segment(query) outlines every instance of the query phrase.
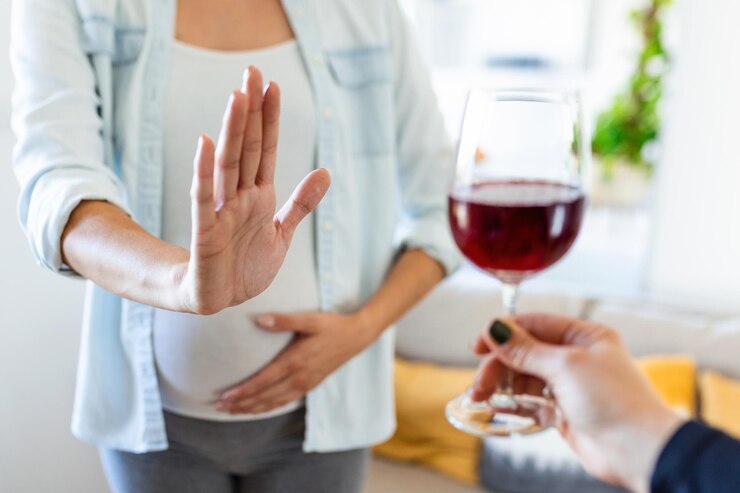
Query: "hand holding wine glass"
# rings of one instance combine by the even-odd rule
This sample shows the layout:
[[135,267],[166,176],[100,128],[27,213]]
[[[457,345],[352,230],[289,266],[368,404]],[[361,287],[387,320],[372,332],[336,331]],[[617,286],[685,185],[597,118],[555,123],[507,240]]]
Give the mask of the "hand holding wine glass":
[[486,355],[474,383],[473,394],[474,399],[487,399],[495,390],[501,363],[520,372],[516,387],[526,388],[536,392],[545,382],[555,395],[563,418],[558,428],[588,472],[594,476],[638,492],[646,491],[659,454],[670,437],[686,420],[664,402],[633,362],[617,331],[610,327],[594,322],[547,314],[524,314],[511,319],[494,322],[495,329],[483,331],[476,342],[475,352]]
[[[449,195],[449,216],[454,238],[462,253],[475,265],[501,281],[505,315],[514,316],[519,283],[551,266],[565,255],[576,239],[582,222],[585,206],[584,178],[588,157],[583,147],[584,139],[578,98],[566,92],[477,90],[471,93],[467,105],[454,180]],[[468,391],[448,403],[446,413],[451,423],[464,431],[479,435],[503,435],[533,432],[558,424],[559,412],[545,390],[544,396],[514,393],[513,374],[502,367],[499,387],[486,402],[475,402]]]

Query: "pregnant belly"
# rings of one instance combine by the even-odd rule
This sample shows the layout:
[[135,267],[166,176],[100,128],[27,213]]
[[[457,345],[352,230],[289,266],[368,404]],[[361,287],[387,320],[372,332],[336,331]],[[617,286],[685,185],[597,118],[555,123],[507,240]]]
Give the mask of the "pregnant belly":
[[201,316],[158,310],[155,315],[154,334],[154,347],[160,387],[164,408],[190,416],[215,417],[224,414],[215,412],[214,404],[223,391],[245,380],[276,357],[292,338],[292,333],[268,333],[259,329],[253,321],[259,312],[245,304],[241,306],[227,309],[213,316]]

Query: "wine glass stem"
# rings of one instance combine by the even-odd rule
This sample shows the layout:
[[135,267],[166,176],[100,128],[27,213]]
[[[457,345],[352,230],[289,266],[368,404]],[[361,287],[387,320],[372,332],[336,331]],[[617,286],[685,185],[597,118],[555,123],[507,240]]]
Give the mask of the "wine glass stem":
[[[516,306],[518,297],[519,287],[519,283],[504,283],[502,286],[502,296],[504,313],[506,317],[511,318],[516,314]],[[498,393],[508,395],[513,395],[514,372],[506,366],[502,366],[501,369],[502,374],[498,386]]]

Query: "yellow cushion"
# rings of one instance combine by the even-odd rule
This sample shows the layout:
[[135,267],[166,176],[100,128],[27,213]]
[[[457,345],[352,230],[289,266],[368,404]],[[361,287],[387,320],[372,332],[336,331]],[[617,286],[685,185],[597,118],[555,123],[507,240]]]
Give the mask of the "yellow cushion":
[[700,388],[702,407],[702,418],[710,425],[718,428],[740,439],[740,381],[731,379],[713,371],[705,371],[700,378]]
[[640,358],[636,362],[638,366],[646,375],[656,390],[668,404],[688,417],[694,417],[696,413],[696,364],[691,356],[671,355],[669,356],[652,356]]
[[478,480],[477,468],[480,456],[480,440],[455,429],[446,420],[444,412],[445,403],[455,395],[464,390],[472,383],[476,370],[445,367],[419,362],[407,362],[397,358],[395,368],[395,389],[398,427],[394,436],[387,442],[376,447],[376,453],[401,461],[421,463],[467,484],[477,484]]
[[[423,362],[410,362],[397,358],[395,368],[395,388],[398,428],[392,439],[374,448],[377,454],[397,460],[422,464],[467,484],[479,483],[478,470],[481,448],[480,439],[458,431],[447,422],[444,413],[445,404],[451,398],[466,389],[473,381],[475,370],[441,366]],[[654,356],[640,359],[637,363],[664,399],[671,405],[693,416],[695,408],[695,363],[689,356]]]

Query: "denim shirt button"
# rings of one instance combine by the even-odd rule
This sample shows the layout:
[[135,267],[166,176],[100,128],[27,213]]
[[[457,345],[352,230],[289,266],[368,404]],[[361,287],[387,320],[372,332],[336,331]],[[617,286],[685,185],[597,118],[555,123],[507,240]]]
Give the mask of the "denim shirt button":
[[323,60],[323,58],[321,54],[320,53],[316,53],[312,55],[312,61],[316,64],[322,64]]
[[322,227],[324,231],[329,232],[333,230],[333,223],[330,221],[325,221],[322,223]]
[[333,112],[331,108],[325,108],[323,111],[323,117],[328,120],[332,119],[333,117]]

